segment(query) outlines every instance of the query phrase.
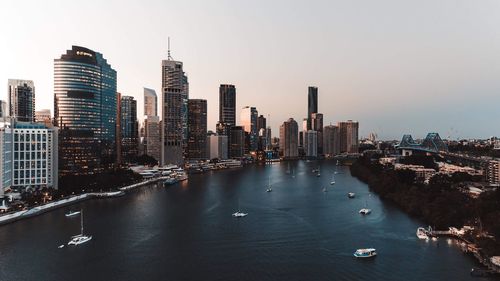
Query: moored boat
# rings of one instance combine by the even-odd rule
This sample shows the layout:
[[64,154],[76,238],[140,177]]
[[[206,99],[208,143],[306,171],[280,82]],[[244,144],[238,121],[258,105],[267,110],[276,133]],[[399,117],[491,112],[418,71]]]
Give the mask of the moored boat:
[[353,255],[357,258],[368,258],[373,257],[377,255],[376,250],[377,249],[371,248],[368,248],[364,249],[357,249]]

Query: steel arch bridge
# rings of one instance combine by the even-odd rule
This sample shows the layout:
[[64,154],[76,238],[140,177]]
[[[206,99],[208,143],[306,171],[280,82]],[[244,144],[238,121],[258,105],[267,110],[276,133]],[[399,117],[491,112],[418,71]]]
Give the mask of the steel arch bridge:
[[413,150],[432,153],[447,152],[448,148],[447,146],[440,137],[438,133],[428,133],[425,139],[420,143],[415,141],[410,134],[405,134],[402,139],[397,148],[401,150]]

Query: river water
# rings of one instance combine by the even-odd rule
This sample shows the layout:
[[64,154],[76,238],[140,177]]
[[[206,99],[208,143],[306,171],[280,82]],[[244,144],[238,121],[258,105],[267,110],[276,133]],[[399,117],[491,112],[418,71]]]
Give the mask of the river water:
[[[416,228],[421,224],[371,193],[366,185],[350,175],[348,167],[336,166],[333,161],[313,162],[298,161],[268,165],[253,165],[242,168],[189,176],[189,180],[166,188],[155,186],[144,187],[119,198],[92,200],[0,227],[0,280],[288,280],[471,280],[470,269],[479,265],[473,258],[462,253],[452,241],[442,238],[435,242],[419,241],[415,235]],[[61,244],[65,244],[72,235],[79,233],[79,218],[65,218],[65,211],[84,209],[85,232],[94,236],[90,242],[76,247],[57,248]],[[379,255],[372,259],[358,260],[352,255],[356,248],[375,247]],[[230,215],[239,208],[249,216],[237,219]],[[366,205],[374,211],[365,217],[357,212]],[[321,166],[321,177],[317,177],[310,170]],[[265,192],[270,177],[273,192]],[[356,198],[349,199],[346,192],[356,192]],[[337,169],[334,186],[330,185],[333,173]],[[288,164],[293,172],[287,175]]]

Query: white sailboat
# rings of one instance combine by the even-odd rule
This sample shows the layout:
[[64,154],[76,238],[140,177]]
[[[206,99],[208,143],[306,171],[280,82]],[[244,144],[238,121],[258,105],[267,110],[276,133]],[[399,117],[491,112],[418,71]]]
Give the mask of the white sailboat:
[[367,201],[365,201],[365,208],[362,209],[358,212],[363,215],[367,215],[371,213],[372,210],[368,208],[367,207]]
[[270,177],[269,175],[268,182],[268,189],[267,187],[266,192],[271,192],[272,190],[270,178]]
[[81,223],[81,233],[72,237],[72,239],[66,244],[71,245],[79,245],[87,242],[91,240],[92,238],[92,236],[84,235],[83,213],[83,210],[80,211]]
[[238,201],[238,211],[232,214],[233,217],[238,217],[236,218],[244,217],[248,215],[248,213],[244,213],[240,211],[240,207],[239,200]]

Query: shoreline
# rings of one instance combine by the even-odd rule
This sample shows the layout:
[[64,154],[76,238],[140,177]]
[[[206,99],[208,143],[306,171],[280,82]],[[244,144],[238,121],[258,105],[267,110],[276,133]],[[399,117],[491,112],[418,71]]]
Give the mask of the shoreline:
[[153,184],[166,179],[166,177],[159,177],[154,179],[150,179],[130,185],[118,188],[118,191],[100,192],[91,192],[68,197],[41,205],[25,210],[15,212],[3,215],[0,216],[0,226],[12,223],[24,219],[26,219],[40,215],[53,210],[68,206],[88,200],[93,199],[103,199],[119,197],[126,195],[126,192],[146,185]]

